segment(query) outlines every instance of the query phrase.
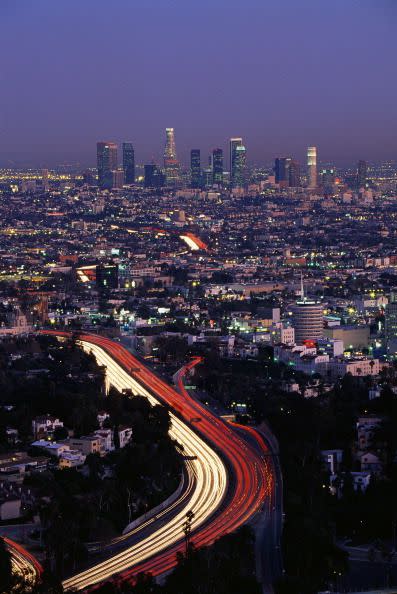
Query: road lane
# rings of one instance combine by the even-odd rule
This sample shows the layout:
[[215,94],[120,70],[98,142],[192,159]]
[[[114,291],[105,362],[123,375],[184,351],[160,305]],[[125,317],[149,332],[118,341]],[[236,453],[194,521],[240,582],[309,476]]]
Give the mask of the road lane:
[[[166,523],[160,527],[156,525],[150,535],[82,572],[64,581],[65,590],[73,588],[80,590],[112,578],[132,581],[140,571],[147,571],[158,576],[176,565],[176,553],[184,550],[184,536],[182,527],[187,511],[193,510],[195,514],[191,538],[192,543],[196,546],[209,545],[222,536],[237,529],[261,510],[266,499],[271,496],[273,488],[273,478],[267,466],[267,448],[265,444],[261,448],[252,446],[235,430],[189,396],[186,391],[179,392],[149,370],[118,343],[99,336],[80,334],[77,341],[88,352],[92,352],[99,363],[106,366],[108,381],[120,391],[128,389],[134,394],[145,395],[152,404],[159,402],[169,407],[172,425],[170,435],[183,445],[186,454],[194,458],[195,488],[189,503],[176,511]],[[67,338],[71,334],[49,331],[45,333]],[[200,418],[200,422],[192,423],[193,418]]]

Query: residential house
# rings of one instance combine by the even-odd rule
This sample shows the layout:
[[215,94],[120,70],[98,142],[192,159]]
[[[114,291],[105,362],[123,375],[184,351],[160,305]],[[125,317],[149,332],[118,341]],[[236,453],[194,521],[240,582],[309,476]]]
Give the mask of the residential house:
[[63,427],[63,422],[57,418],[47,414],[48,415],[39,416],[32,420],[32,432],[36,440],[48,436],[52,436],[56,428]]
[[123,426],[120,426],[118,430],[118,435],[119,439],[120,447],[121,448],[125,447],[130,441],[132,436],[132,428]]

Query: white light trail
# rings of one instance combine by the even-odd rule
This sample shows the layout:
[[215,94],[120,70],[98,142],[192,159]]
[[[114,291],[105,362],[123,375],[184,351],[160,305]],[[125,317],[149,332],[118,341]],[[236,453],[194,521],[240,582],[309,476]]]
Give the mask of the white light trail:
[[[130,568],[165,550],[174,544],[183,540],[182,525],[186,518],[186,513],[191,510],[194,512],[194,529],[203,524],[218,509],[222,502],[227,489],[227,471],[223,462],[215,451],[205,442],[187,425],[172,413],[170,413],[172,425],[170,431],[171,437],[183,445],[185,456],[194,457],[189,465],[189,472],[193,472],[195,476],[194,489],[190,497],[176,514],[165,525],[161,526],[150,535],[144,538],[135,544],[90,568],[64,581],[63,585],[65,590],[74,589],[80,590],[93,584],[107,580],[113,576]],[[160,403],[155,398],[120,366],[103,348],[86,341],[78,341],[87,352],[92,352],[96,359],[98,364],[106,366],[108,382],[120,391],[130,389],[134,395],[144,395],[152,405]]]

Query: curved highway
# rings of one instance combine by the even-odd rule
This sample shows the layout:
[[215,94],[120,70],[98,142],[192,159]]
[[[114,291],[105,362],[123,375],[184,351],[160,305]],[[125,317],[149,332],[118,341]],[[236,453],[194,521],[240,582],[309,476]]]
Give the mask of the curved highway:
[[35,584],[37,580],[43,572],[43,568],[33,555],[18,543],[4,536],[3,539],[11,555],[12,570],[14,574],[23,578],[25,582],[31,585]]
[[[193,399],[183,388],[181,394],[146,368],[120,344],[103,337],[81,333],[77,341],[88,352],[92,352],[100,365],[107,366],[107,380],[119,390],[131,389],[132,393],[146,396],[152,404],[162,403],[170,409],[172,426],[170,432],[171,436],[184,446],[184,453],[191,459],[191,471],[195,476],[194,487],[185,503],[175,507],[175,512],[167,515],[166,522],[153,522],[152,528],[124,550],[64,581],[64,589],[81,590],[112,578],[132,581],[139,572],[150,572],[154,575],[161,575],[176,565],[176,553],[184,550],[184,537],[182,526],[188,511],[194,511],[191,541],[196,546],[209,545],[218,538],[235,530],[254,516],[262,507],[273,488],[273,476],[268,470],[266,445],[254,447],[241,434]],[[44,331],[62,338],[71,337],[68,333]]]

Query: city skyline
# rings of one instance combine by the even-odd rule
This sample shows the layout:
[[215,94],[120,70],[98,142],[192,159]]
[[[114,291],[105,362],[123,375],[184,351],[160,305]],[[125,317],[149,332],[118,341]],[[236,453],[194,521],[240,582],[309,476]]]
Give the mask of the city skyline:
[[[93,165],[92,146],[99,138],[109,138],[120,144],[125,140],[133,140],[139,163],[162,160],[162,129],[171,125],[178,133],[178,155],[181,162],[187,165],[191,148],[200,146],[204,154],[218,147],[226,148],[227,139],[234,135],[242,136],[248,148],[248,162],[263,163],[288,153],[304,163],[305,146],[321,147],[321,160],[349,163],[362,159],[377,161],[393,158],[397,148],[390,122],[397,116],[397,84],[386,74],[392,71],[396,45],[394,31],[397,14],[395,4],[389,1],[348,2],[337,0],[327,13],[315,0],[303,0],[298,6],[291,0],[263,3],[258,0],[249,0],[244,7],[221,0],[215,3],[205,0],[198,6],[187,6],[179,0],[165,4],[156,0],[144,6],[132,6],[124,0],[115,0],[111,31],[104,1],[35,2],[34,7],[24,0],[2,2],[0,9],[3,43],[12,49],[1,57],[3,90],[0,102],[0,165],[53,166],[65,161]],[[23,46],[14,43],[14,30],[25,40]],[[171,72],[164,64],[173,63]]]
[[202,0],[196,3],[183,0],[0,0],[0,178],[0,594],[235,594],[306,594],[388,592],[397,585],[397,182],[397,83],[395,76],[397,0]]

